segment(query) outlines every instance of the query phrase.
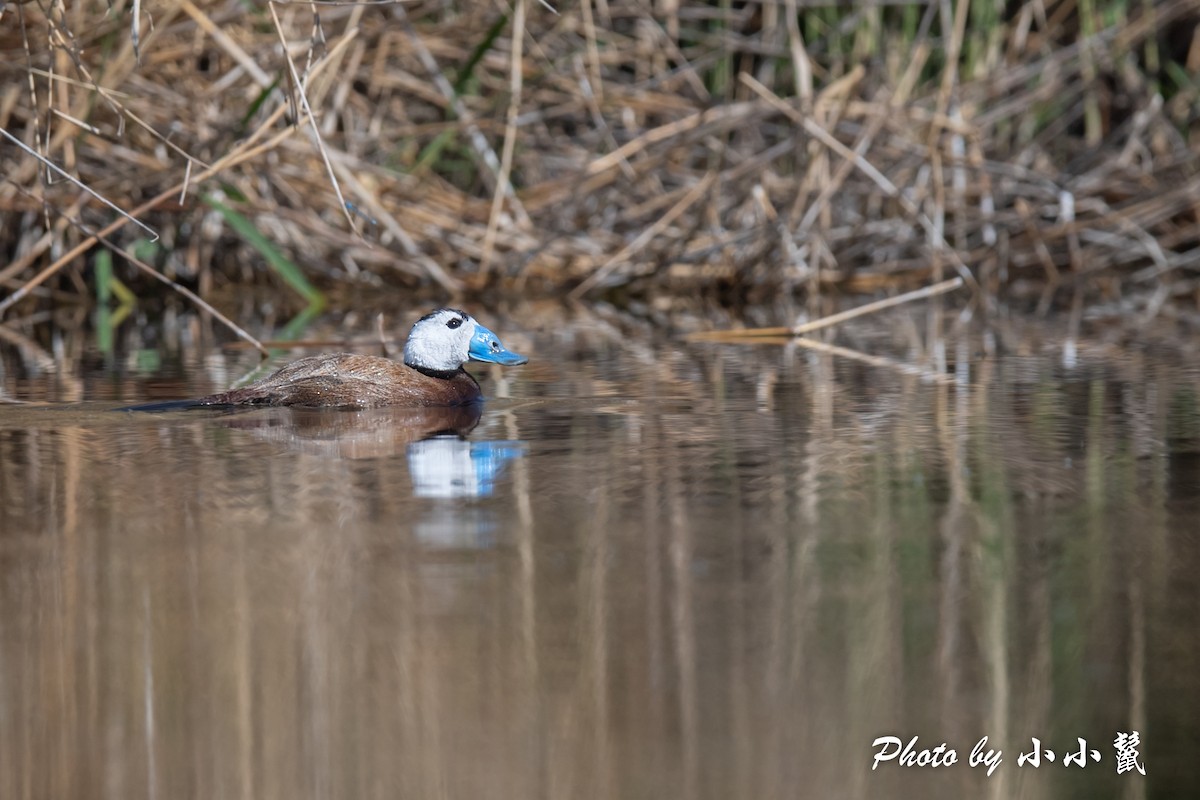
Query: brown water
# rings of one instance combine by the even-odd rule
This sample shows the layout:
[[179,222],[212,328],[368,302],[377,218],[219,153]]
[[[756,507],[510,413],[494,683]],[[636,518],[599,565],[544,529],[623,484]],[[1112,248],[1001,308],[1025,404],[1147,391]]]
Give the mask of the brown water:
[[[232,383],[249,359],[193,341],[100,356],[86,341],[60,347],[57,360],[31,342],[4,345],[4,388],[9,397],[77,401],[0,409],[0,798],[379,798],[1196,797],[1200,702],[1200,369],[1133,350],[1083,354],[1068,368],[1058,346],[984,356],[982,340],[949,341],[953,381],[942,382],[798,348],[690,344],[617,320],[561,320],[531,327],[487,318],[510,346],[534,356],[528,368],[477,371],[490,398],[479,417],[392,411],[133,414],[108,410],[123,402],[200,393]],[[954,748],[959,763],[943,767],[872,766],[880,736]],[[838,342],[917,362],[921,353],[882,331]],[[1115,735],[1137,730],[1146,774],[1116,772]],[[1003,755],[992,775],[967,761],[982,736]],[[1082,768],[1061,763],[1082,737],[1101,757]],[[1038,767],[1016,765],[1035,737],[1056,754]]]

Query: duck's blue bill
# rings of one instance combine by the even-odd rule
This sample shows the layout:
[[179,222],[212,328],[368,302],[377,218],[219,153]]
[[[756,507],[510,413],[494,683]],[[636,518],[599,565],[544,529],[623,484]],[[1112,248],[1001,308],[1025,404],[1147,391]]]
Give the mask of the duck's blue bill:
[[527,358],[505,348],[496,335],[484,326],[477,324],[476,330],[471,340],[469,348],[469,355],[472,360],[507,365],[517,365],[527,363]]

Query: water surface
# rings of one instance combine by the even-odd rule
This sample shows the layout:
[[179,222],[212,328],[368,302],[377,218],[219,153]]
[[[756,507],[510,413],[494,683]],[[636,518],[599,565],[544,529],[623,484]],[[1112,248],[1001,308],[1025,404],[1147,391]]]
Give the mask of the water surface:
[[[1128,350],[1085,351],[1066,367],[1060,346],[986,348],[978,337],[949,342],[949,381],[791,347],[693,344],[636,325],[596,319],[544,325],[493,324],[507,344],[534,357],[528,368],[476,370],[490,398],[479,413],[384,411],[112,412],[124,402],[201,394],[229,384],[252,366],[250,357],[196,340],[97,354],[81,344],[68,368],[36,358],[36,345],[4,352],[6,395],[45,403],[0,406],[0,793],[3,798],[371,798],[426,797],[559,798],[1006,797],[1197,796],[1200,612],[1200,371],[1184,359]],[[872,763],[882,736],[955,749],[960,763],[935,769]],[[923,353],[884,330],[837,341],[918,365]],[[1137,730],[1146,774],[1117,774],[1113,737]],[[982,736],[1003,755],[992,775],[967,761]],[[1016,765],[1036,737],[1057,756],[1038,767]],[[1102,757],[1082,768],[1061,763],[1081,738]]]

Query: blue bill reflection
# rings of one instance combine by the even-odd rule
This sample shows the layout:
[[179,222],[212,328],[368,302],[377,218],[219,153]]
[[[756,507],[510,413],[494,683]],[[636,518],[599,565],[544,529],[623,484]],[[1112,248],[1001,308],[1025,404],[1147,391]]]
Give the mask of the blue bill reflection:
[[522,441],[467,441],[455,435],[441,435],[408,444],[407,457],[415,495],[424,498],[450,499],[492,496],[497,482],[509,462],[524,455],[527,446]]

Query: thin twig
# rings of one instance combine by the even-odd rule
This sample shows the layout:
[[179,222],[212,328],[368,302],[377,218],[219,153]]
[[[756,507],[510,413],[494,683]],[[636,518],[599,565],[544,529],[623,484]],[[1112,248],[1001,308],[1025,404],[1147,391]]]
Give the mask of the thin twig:
[[698,332],[688,336],[688,340],[729,340],[759,337],[796,336],[825,328],[862,316],[874,313],[903,304],[940,295],[960,288],[965,283],[960,276],[925,287],[881,300],[794,326],[789,326]]
[[259,351],[264,358],[270,357],[270,353],[260,341],[189,289],[167,277],[106,237],[97,235],[86,226],[75,220],[69,220],[79,229],[96,237],[106,247],[122,256],[130,263],[146,274],[170,287],[230,329],[233,333]]
[[[0,128],[0,134],[48,168],[96,199],[115,212],[145,231],[156,241],[160,238],[158,233],[153,229],[122,209],[118,206],[84,183],[59,167],[50,160],[26,145],[3,128]],[[0,311],[4,310],[0,306]]]
[[876,367],[891,369],[929,381],[941,383],[954,383],[956,379],[954,375],[933,371],[918,365],[901,362],[885,357],[872,355],[848,348],[801,336],[788,340],[800,346],[816,351],[861,362]]

